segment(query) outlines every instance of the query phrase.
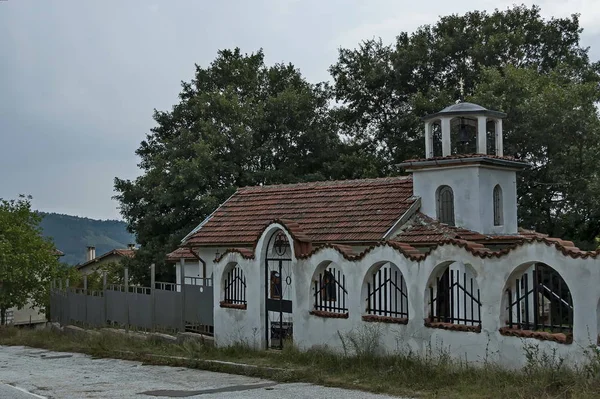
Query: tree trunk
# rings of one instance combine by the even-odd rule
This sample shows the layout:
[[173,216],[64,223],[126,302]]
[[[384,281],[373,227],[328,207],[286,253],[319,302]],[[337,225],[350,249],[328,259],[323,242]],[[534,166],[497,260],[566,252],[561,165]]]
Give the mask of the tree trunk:
[[0,308],[0,325],[4,326],[6,323],[6,309],[4,308]]

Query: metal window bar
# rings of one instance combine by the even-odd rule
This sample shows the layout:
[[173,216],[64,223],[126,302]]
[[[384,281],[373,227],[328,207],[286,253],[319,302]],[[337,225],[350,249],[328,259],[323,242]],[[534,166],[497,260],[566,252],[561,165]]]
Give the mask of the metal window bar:
[[[381,268],[376,272],[372,274],[372,282],[367,282],[367,305],[366,314],[379,315],[390,317],[408,317],[408,306],[404,307],[404,302],[408,300],[407,292],[402,274],[395,270],[389,269],[389,276],[388,273],[388,268]],[[383,293],[383,302],[382,299],[382,291]],[[378,283],[375,282],[378,278]]]
[[340,270],[336,270],[335,268],[331,268],[319,273],[318,280],[314,280],[314,310],[325,311],[335,313],[347,313],[346,301],[348,293],[345,287],[345,275],[342,275]]
[[[470,291],[467,287],[467,280],[466,273],[463,273],[463,284],[460,283],[460,272],[449,269],[448,284],[444,284],[444,279],[437,278],[437,291],[435,291],[433,286],[429,286],[430,292],[430,304],[429,319],[433,322],[441,322],[466,325],[481,325],[481,309],[480,290],[476,288],[476,297],[475,293],[473,278],[470,278]],[[463,297],[462,301],[463,309],[463,313],[460,312],[460,300],[461,292]],[[466,317],[470,305],[470,317]],[[475,309],[477,312],[477,317],[475,317]]]
[[246,280],[241,269],[242,268],[236,267],[229,271],[225,280],[224,295],[224,302],[234,304],[246,304]]
[[[519,278],[515,280],[515,293],[510,288],[506,290],[507,300],[508,321],[507,323],[510,328],[535,331],[564,332],[573,332],[573,310],[572,297],[562,278],[554,269],[542,264],[536,264],[532,273],[525,273]],[[530,277],[532,280],[531,289],[529,283]],[[533,305],[530,309],[530,300]]]

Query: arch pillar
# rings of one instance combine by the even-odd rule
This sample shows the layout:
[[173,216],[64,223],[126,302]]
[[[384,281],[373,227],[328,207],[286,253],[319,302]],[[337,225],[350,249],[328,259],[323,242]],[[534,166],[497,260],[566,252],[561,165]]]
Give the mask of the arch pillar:
[[496,155],[499,156],[503,156],[503,138],[502,123],[502,119],[499,118],[495,120],[495,128],[496,150]]
[[478,116],[477,119],[478,124],[477,133],[477,152],[480,154],[487,154],[487,116]]
[[440,117],[441,122],[442,140],[442,156],[451,156],[451,123],[452,117]]
[[431,158],[434,156],[433,151],[433,137],[432,133],[433,121],[429,121],[425,123],[425,146],[426,158]]

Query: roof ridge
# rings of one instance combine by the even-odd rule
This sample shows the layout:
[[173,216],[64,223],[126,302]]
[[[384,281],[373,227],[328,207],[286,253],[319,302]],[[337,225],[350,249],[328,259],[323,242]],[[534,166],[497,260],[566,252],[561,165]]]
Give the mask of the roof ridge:
[[[376,183],[380,182],[383,183],[393,181],[404,182],[408,182],[412,180],[412,175],[408,175],[404,176],[393,176],[372,178],[352,179],[322,180],[309,182],[287,183],[267,185],[259,185],[239,187],[237,191],[249,191],[265,189],[279,189],[277,188],[287,189],[296,187],[299,188],[310,188],[314,187],[325,188],[337,188],[341,186],[364,183]],[[336,185],[338,186],[328,187],[330,185]]]

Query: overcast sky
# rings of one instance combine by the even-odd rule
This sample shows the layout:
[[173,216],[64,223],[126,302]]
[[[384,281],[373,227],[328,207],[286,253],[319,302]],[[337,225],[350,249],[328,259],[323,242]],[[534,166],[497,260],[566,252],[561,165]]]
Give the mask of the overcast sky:
[[[134,152],[153,124],[152,109],[167,110],[176,102],[181,80],[190,81],[196,63],[206,66],[215,58],[218,49],[238,47],[249,53],[263,47],[268,63],[291,62],[312,82],[329,80],[327,69],[336,60],[338,47],[355,47],[363,39],[379,37],[390,44],[400,31],[412,31],[420,25],[435,22],[438,16],[478,9],[488,11],[513,5],[513,1],[493,0],[363,0],[267,0],[241,1],[189,0],[69,0],[2,0],[0,4],[0,198],[15,198],[20,193],[32,195],[35,209],[103,219],[120,219],[116,202],[112,200],[114,177],[135,178],[139,173]],[[584,46],[590,46],[592,59],[600,59],[600,0],[539,0],[544,16],[567,16],[573,13],[581,13]]]

